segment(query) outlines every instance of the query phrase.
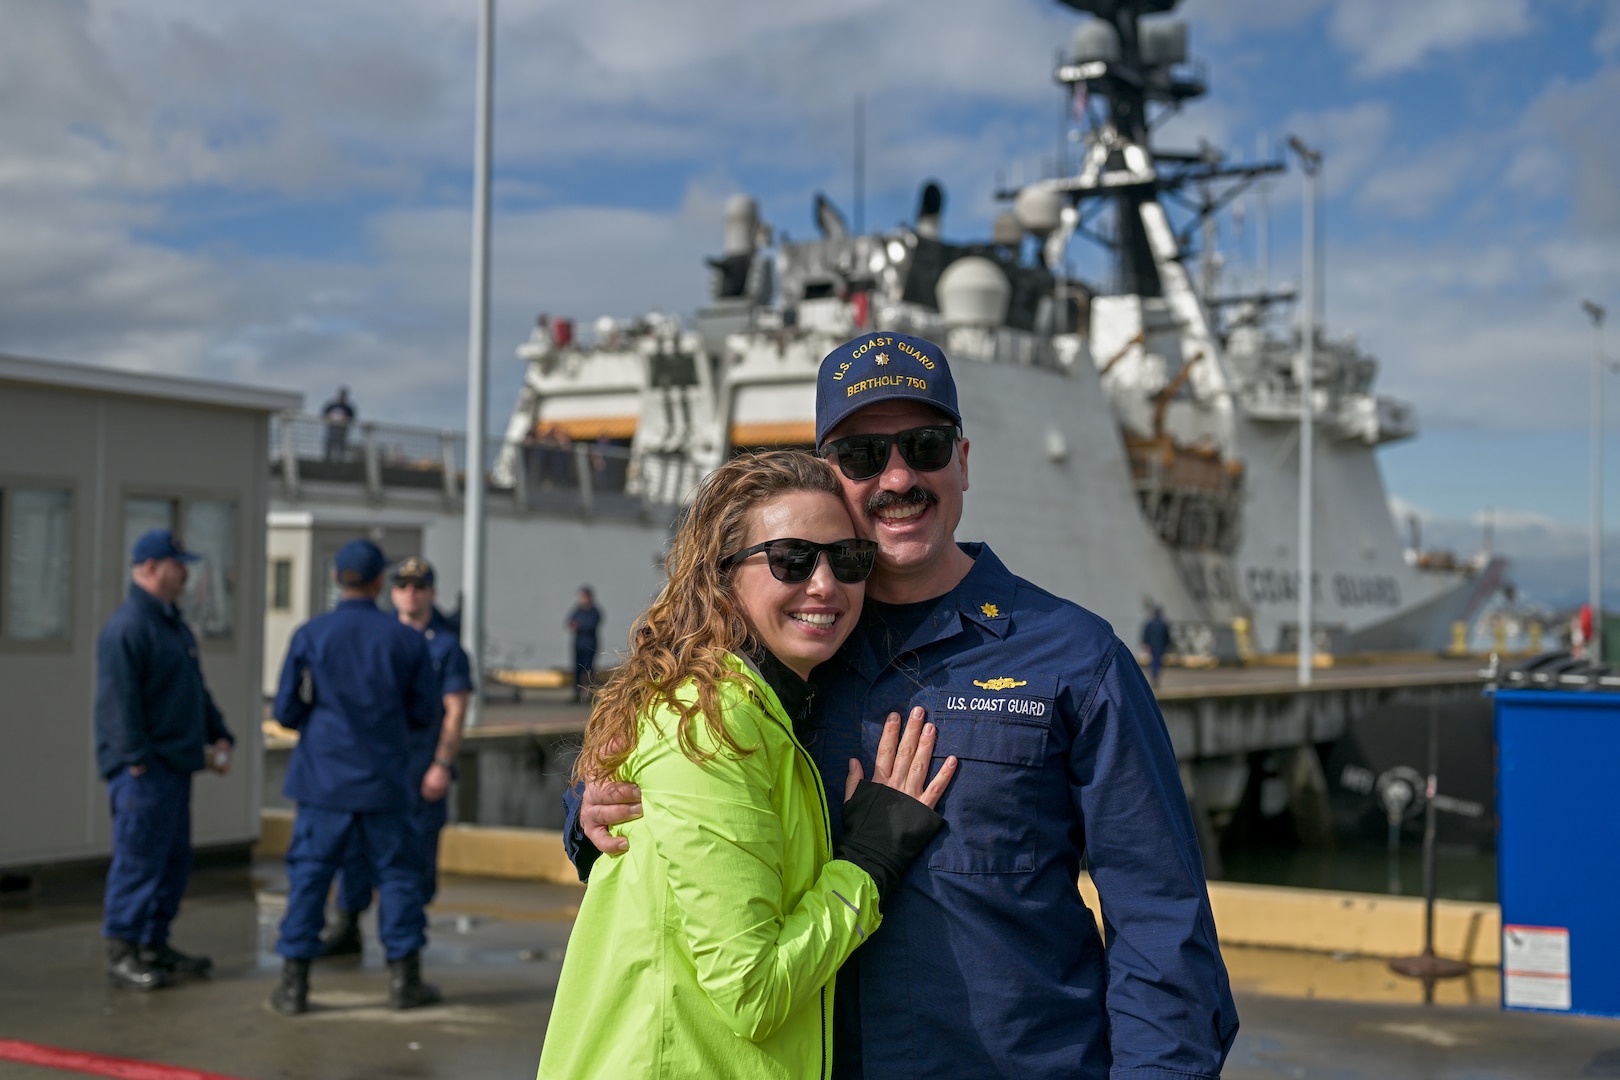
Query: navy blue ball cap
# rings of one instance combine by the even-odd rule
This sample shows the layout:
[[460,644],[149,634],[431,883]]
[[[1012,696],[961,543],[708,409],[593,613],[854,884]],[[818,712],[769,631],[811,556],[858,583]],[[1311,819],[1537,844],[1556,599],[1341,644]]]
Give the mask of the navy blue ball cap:
[[201,556],[186,551],[170,529],[155,529],[144,534],[135,541],[131,553],[131,565],[137,565],[150,560],[175,559],[184,562],[191,562],[199,560]]
[[428,587],[433,587],[435,583],[435,572],[433,566],[426,560],[418,556],[411,556],[396,564],[393,571],[393,579],[396,584],[407,581],[416,582]]
[[934,407],[961,425],[956,388],[944,352],[933,342],[910,335],[879,331],[854,338],[835,348],[823,359],[818,373],[816,407],[816,441],[818,448],[826,441],[828,433],[849,415],[873,403],[895,400],[912,400]]
[[387,567],[388,561],[379,546],[367,539],[356,539],[345,544],[338,552],[333,563],[339,584],[349,586],[364,585],[379,577]]

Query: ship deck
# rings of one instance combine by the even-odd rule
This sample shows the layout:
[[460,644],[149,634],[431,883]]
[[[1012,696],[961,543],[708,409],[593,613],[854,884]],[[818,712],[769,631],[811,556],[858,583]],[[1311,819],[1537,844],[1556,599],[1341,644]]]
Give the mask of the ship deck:
[[[584,890],[574,886],[448,877],[433,909],[425,969],[447,994],[445,1004],[404,1014],[386,1009],[386,972],[369,922],[364,960],[318,965],[312,979],[312,1013],[294,1020],[276,1016],[264,1006],[280,965],[272,950],[286,886],[279,862],[200,869],[176,927],[176,944],[214,956],[215,976],[146,996],[114,990],[103,982],[97,881],[59,884],[47,895],[0,906],[0,945],[7,977],[0,981],[0,1077],[44,1077],[68,1074],[136,1077],[152,1080],[351,1080],[362,1077],[503,1078],[531,1076],[540,1051],[571,924]],[[1440,985],[1428,1006],[1420,984],[1391,975],[1381,961],[1258,949],[1226,949],[1243,1026],[1224,1074],[1230,1080],[1313,1077],[1359,1080],[1446,1077],[1531,1078],[1620,1075],[1620,1022],[1591,1018],[1498,1011],[1496,972],[1485,969]]]

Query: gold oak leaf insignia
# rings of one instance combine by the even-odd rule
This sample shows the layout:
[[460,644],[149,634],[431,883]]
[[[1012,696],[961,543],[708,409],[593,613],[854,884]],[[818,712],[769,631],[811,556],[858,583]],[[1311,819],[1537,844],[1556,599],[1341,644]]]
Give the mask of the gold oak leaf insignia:
[[879,352],[875,358],[875,363],[880,366],[885,365],[889,363],[889,358],[887,354]]
[[999,609],[997,605],[993,603],[985,603],[980,607],[981,612],[988,618],[995,618],[999,616]]

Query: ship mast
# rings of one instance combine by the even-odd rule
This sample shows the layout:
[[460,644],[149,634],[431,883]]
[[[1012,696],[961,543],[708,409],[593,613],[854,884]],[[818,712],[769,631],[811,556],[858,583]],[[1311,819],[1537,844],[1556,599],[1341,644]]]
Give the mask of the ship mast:
[[[1059,66],[1054,76],[1071,91],[1106,104],[1105,128],[1095,136],[1099,148],[1080,175],[1058,180],[1054,186],[1070,195],[1077,206],[1093,200],[1112,205],[1115,211],[1115,236],[1106,238],[1084,228],[1084,212],[1077,232],[1111,248],[1116,262],[1115,289],[1120,293],[1154,299],[1166,291],[1142,208],[1195,183],[1206,191],[1194,208],[1194,220],[1176,234],[1177,247],[1185,253],[1198,229],[1260,177],[1283,171],[1282,161],[1229,166],[1213,148],[1191,153],[1154,152],[1151,143],[1152,129],[1185,102],[1205,95],[1208,87],[1200,71],[1187,63],[1186,24],[1175,20],[1142,21],[1144,16],[1173,12],[1180,0],[1059,0],[1067,7],[1096,16],[1096,23],[1084,25],[1076,36],[1072,61]],[[1220,181],[1230,182],[1220,191],[1212,189]],[[1153,105],[1163,108],[1154,116]]]

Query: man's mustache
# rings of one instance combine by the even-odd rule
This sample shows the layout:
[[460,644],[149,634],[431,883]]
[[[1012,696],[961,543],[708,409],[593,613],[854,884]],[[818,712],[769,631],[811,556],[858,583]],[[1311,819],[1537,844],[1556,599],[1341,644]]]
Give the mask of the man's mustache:
[[939,502],[937,495],[915,486],[904,493],[881,490],[876,492],[865,501],[864,509],[867,516],[875,516],[879,511],[890,508],[920,505],[926,507]]

